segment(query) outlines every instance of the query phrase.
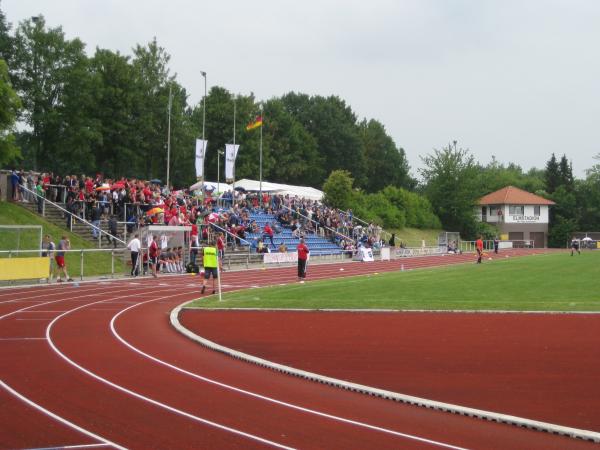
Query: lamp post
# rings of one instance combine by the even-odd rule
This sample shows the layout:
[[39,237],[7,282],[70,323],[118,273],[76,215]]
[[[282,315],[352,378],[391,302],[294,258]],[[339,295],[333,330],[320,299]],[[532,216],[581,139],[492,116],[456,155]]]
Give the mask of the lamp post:
[[166,179],[166,183],[167,189],[170,193],[170,158],[171,136],[171,121],[172,99],[172,87],[170,84],[169,89],[168,115],[168,125],[167,148],[167,162]]
[[220,158],[224,153],[224,151],[220,150],[218,150],[217,155],[217,191],[220,192]]
[[207,74],[205,71],[201,71],[201,75],[203,76],[204,80],[204,88],[203,111],[202,135],[203,144],[202,167],[202,175],[200,180],[201,184],[202,198],[204,198],[204,163],[206,151],[205,128],[206,109],[207,89]]
[[[34,94],[33,117],[33,122],[34,134],[36,141],[36,148],[33,153],[33,162],[34,170],[37,170],[37,162],[41,152],[41,143],[39,121],[39,85],[40,85],[38,73],[38,63],[37,40],[37,36],[32,41],[33,46],[32,50],[33,62],[33,77]],[[41,18],[40,16],[32,16],[31,20],[35,25],[34,35],[36,35],[38,30]]]

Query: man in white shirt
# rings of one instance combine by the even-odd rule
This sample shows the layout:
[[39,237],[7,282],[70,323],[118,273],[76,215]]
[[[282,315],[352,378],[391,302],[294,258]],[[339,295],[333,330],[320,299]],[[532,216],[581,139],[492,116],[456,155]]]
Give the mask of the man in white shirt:
[[139,254],[141,247],[141,243],[139,239],[137,232],[133,239],[128,243],[127,247],[131,252],[131,259],[132,265],[131,276],[135,277],[139,275],[139,271],[138,262]]

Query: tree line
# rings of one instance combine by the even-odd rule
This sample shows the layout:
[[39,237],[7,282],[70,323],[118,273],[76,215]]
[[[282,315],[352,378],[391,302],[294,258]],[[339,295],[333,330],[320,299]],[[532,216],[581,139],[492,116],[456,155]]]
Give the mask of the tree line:
[[356,215],[392,228],[407,226],[460,231],[465,239],[496,232],[475,220],[474,209],[479,197],[509,184],[554,200],[558,204],[552,208],[551,245],[562,245],[573,230],[600,230],[600,163],[591,166],[585,179],[574,179],[568,158],[551,156],[545,168],[525,171],[515,164],[504,165],[493,158],[489,164],[478,163],[468,149],[457,148],[456,142],[423,155],[419,182],[411,174],[404,148],[397,145],[378,120],[359,118],[348,104],[338,96],[315,96],[292,92],[260,102],[252,95],[235,94],[220,86],[212,86],[206,98],[190,105],[188,93],[169,68],[170,54],[154,39],[145,45],[134,45],[131,56],[99,47],[88,57],[84,43],[79,38],[67,39],[61,27],[49,27],[42,16],[25,20],[13,29],[0,9],[0,167],[21,167],[64,174],[104,174],[111,177],[165,178],[169,96],[172,95],[170,174],[174,187],[188,187],[196,181],[194,163],[195,139],[202,137],[203,110],[206,106],[205,136],[208,142],[205,165],[205,179],[217,179],[218,151],[234,140],[241,145],[236,164],[236,178],[258,178],[260,132],[244,130],[263,107],[263,178],[270,181],[324,188],[331,205],[354,209]]

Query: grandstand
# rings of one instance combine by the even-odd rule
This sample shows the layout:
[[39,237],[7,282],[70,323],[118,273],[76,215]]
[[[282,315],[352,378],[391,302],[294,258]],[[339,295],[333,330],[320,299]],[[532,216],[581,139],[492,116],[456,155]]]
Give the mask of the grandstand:
[[[300,237],[293,236],[291,228],[281,228],[280,233],[274,233],[273,240],[275,244],[270,244],[270,239],[263,239],[263,235],[262,231],[256,232],[250,232],[246,234],[246,240],[252,243],[253,248],[258,240],[262,239],[264,244],[268,247],[271,252],[276,252],[280,243],[284,243],[289,251],[294,251],[300,241]],[[343,251],[336,243],[324,237],[314,233],[304,233],[303,236],[312,255],[340,255]],[[256,212],[249,215],[251,221],[255,221],[261,231],[267,223],[272,224],[277,221],[275,215],[262,212]],[[242,244],[248,245],[246,242]]]

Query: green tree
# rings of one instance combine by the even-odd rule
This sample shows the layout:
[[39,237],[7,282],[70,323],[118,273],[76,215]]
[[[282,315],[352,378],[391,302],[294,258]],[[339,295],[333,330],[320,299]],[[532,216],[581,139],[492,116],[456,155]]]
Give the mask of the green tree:
[[481,196],[477,183],[478,167],[468,150],[453,148],[449,146],[440,150],[434,149],[433,153],[421,158],[425,166],[420,172],[425,183],[424,192],[431,203],[435,213],[441,220],[444,229],[451,231],[460,231],[465,238],[473,238],[477,231],[474,210],[477,198]]
[[397,148],[392,138],[388,136],[383,125],[379,121],[365,119],[360,123],[359,128],[364,154],[364,159],[366,164],[365,171],[365,182],[364,189],[368,192],[376,192],[381,190],[388,185],[407,188],[414,187],[415,183],[409,174],[410,168],[403,149]]
[[560,171],[559,166],[554,153],[548,161],[546,165],[544,179],[545,177],[545,191],[551,195],[558,187],[561,183],[560,178]]
[[20,150],[15,144],[15,137],[13,133],[13,129],[17,113],[21,106],[20,100],[11,86],[8,73],[8,68],[4,60],[0,58],[0,166],[20,158]]
[[559,165],[559,185],[565,187],[568,191],[572,192],[574,188],[574,179],[572,171],[572,164],[568,160],[565,154],[562,155]]
[[318,152],[323,158],[324,173],[330,173],[335,170],[347,170],[356,181],[357,187],[364,187],[367,181],[365,173],[366,166],[362,144],[357,124],[357,118],[349,106],[337,96],[331,96],[326,98],[321,96],[309,97],[304,94],[289,93],[283,96],[281,100],[287,109],[314,138],[317,144]]
[[[35,168],[58,169],[63,161],[63,167],[86,166],[89,160],[89,144],[80,140],[90,137],[86,134],[92,125],[88,123],[85,109],[87,96],[86,81],[81,78],[86,75],[87,59],[84,52],[84,44],[78,39],[66,40],[62,28],[45,29],[45,19],[41,16],[21,22],[16,31],[13,62],[11,68],[15,88],[22,99],[24,108],[22,118],[33,130],[22,133],[25,146],[23,152],[27,163]],[[69,160],[75,162],[71,165]]]
[[324,196],[324,202],[332,207],[344,210],[351,208],[353,183],[354,181],[349,172],[344,170],[334,170],[329,176],[323,186]]

